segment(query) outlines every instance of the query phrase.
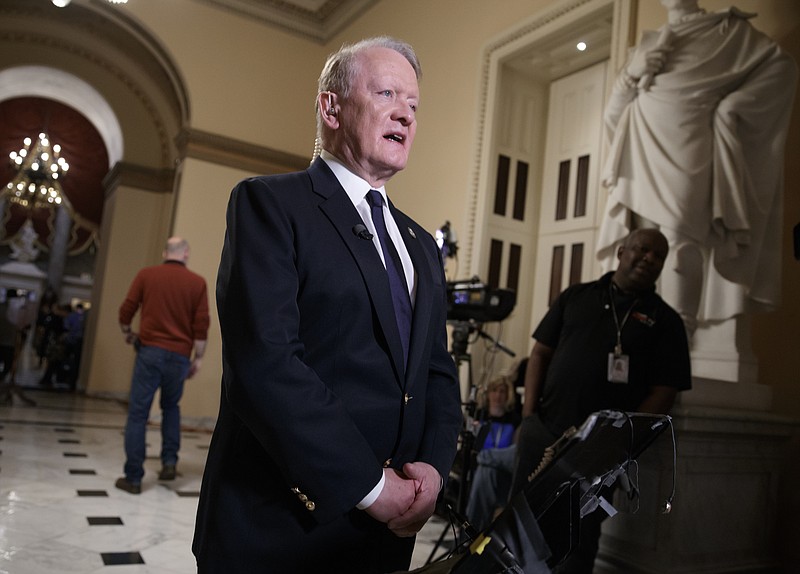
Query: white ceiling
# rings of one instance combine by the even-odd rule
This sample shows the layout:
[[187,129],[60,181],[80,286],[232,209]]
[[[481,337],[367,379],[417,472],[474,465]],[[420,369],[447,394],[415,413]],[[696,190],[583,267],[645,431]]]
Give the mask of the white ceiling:
[[325,42],[369,9],[378,0],[196,0],[277,26],[285,31],[313,39],[321,43]]
[[[601,61],[609,57],[612,32],[612,15],[603,15],[583,22],[579,22],[544,40],[535,43],[532,47],[522,50],[507,61],[507,65],[533,79],[546,83],[563,77]],[[583,42],[587,45],[585,51],[579,51],[576,47],[578,42]]]

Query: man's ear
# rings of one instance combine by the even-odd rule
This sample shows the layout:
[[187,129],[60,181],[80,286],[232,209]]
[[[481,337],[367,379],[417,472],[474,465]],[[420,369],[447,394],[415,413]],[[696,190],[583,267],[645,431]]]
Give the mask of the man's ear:
[[331,129],[337,129],[339,126],[337,99],[337,95],[331,92],[321,92],[318,96],[317,100],[318,112],[322,120],[322,123]]
[[619,245],[618,250],[617,248],[617,253],[616,255],[618,260],[621,259],[623,253],[625,248],[623,243],[623,245]]

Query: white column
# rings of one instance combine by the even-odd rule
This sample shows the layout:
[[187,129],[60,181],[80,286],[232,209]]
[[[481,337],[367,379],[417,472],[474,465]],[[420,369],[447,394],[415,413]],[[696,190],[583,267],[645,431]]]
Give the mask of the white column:
[[70,215],[66,207],[60,206],[56,208],[54,229],[51,237],[50,253],[48,267],[48,282],[57,294],[60,289],[64,274],[69,239],[72,222]]

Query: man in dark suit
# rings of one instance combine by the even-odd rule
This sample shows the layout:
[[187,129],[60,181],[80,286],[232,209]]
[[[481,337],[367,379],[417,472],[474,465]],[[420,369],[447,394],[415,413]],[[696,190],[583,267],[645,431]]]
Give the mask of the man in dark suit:
[[199,505],[193,548],[200,573],[312,572],[381,573],[408,569],[416,533],[429,518],[454,457],[461,416],[456,368],[446,348],[446,286],[440,254],[431,235],[388,202],[383,185],[406,164],[416,128],[419,64],[411,46],[383,36],[344,47],[328,59],[319,81],[317,124],[322,153],[304,172],[247,179],[234,188],[227,215],[227,229],[217,284],[217,300],[223,340],[223,379],[220,412],[209,451]]

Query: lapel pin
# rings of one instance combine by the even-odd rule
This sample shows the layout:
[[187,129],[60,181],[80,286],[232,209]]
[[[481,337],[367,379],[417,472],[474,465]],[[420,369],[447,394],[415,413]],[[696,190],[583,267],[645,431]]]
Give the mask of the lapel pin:
[[408,227],[408,231],[411,236],[411,237],[416,238],[416,236],[414,230],[412,228]]

